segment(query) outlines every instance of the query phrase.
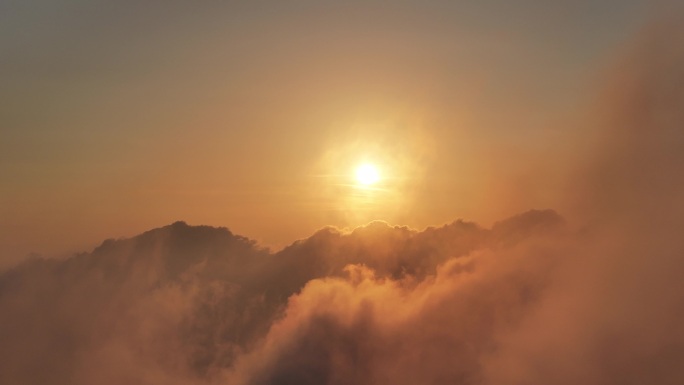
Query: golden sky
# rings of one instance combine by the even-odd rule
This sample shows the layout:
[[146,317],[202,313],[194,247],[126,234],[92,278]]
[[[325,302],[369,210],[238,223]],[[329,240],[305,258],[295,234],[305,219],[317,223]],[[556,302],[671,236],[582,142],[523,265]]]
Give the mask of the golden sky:
[[[512,2],[495,0],[482,2],[249,2],[242,5],[186,2],[140,3],[72,1],[4,2],[0,7],[0,102],[0,250],[5,261],[32,252],[51,255],[87,249],[104,238],[126,236],[175,221],[226,226],[270,246],[283,246],[325,225],[353,227],[377,218],[418,228],[465,218],[485,223],[532,207],[552,207],[564,175],[582,154],[592,131],[584,121],[598,78],[628,41],[651,17],[656,7],[644,1]],[[372,190],[353,185],[355,168],[366,161],[375,164],[381,177]]]

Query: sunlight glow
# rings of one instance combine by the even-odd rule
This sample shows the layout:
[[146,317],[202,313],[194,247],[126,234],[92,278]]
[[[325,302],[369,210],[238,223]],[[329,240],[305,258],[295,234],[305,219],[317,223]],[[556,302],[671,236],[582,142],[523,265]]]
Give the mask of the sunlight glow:
[[356,178],[359,184],[366,186],[369,186],[378,182],[380,178],[379,179],[379,174],[378,170],[374,165],[370,164],[361,164],[356,170]]

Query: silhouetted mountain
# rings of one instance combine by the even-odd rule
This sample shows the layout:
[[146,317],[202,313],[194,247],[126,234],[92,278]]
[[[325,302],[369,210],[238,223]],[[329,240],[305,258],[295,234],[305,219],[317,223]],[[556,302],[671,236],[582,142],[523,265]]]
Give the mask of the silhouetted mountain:
[[[165,368],[169,365],[193,376],[209,376],[214,371],[231,366],[236,356],[254,347],[278,317],[282,317],[289,298],[314,279],[345,276],[345,266],[357,264],[368,266],[380,277],[400,279],[408,275],[419,281],[436,272],[437,266],[454,257],[465,255],[490,243],[491,232],[471,223],[458,221],[451,224],[421,231],[374,221],[347,234],[332,228],[326,228],[275,253],[261,247],[254,241],[221,228],[194,226],[179,222],[126,239],[108,239],[90,253],[82,253],[64,260],[36,259],[23,263],[0,276],[0,302],[3,346],[0,382],[11,383],[18,378],[24,383],[72,384],[80,382],[72,376],[85,361],[112,362],[107,349],[124,349],[132,358],[142,355],[151,367]],[[526,226],[543,228],[550,224],[548,215],[532,215],[524,221]],[[169,351],[174,351],[173,365],[167,360]]]

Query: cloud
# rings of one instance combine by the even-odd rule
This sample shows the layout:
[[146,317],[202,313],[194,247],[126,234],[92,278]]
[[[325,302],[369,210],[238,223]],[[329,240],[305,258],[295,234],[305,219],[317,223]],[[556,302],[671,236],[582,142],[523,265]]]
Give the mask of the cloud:
[[484,250],[469,256],[451,258],[437,267],[435,273],[417,282],[409,275],[400,280],[376,276],[374,271],[362,265],[348,265],[345,278],[329,277],[310,281],[300,293],[290,298],[284,318],[276,322],[259,346],[241,358],[227,375],[226,383],[249,384],[334,384],[359,383],[364,384],[387,383],[407,384],[422,383],[476,383],[482,380],[483,375],[480,359],[495,348],[498,333],[515,327],[537,300],[548,283],[549,274],[557,261],[543,252],[544,246],[535,251],[496,253],[490,250]]
[[576,193],[590,225],[573,244],[574,252],[557,271],[554,282],[536,309],[530,313],[519,327],[501,339],[499,348],[487,360],[488,384],[532,384],[543,383],[566,384],[637,384],[644,383],[675,384],[684,382],[684,371],[676,363],[684,360],[684,329],[680,326],[683,320],[684,286],[680,277],[684,270],[684,244],[679,233],[684,226],[684,208],[681,197],[684,192],[684,124],[684,51],[681,45],[669,43],[683,36],[684,29],[671,25],[656,24],[652,26],[615,70],[616,80],[605,96],[602,116],[606,129],[597,155],[588,163]]

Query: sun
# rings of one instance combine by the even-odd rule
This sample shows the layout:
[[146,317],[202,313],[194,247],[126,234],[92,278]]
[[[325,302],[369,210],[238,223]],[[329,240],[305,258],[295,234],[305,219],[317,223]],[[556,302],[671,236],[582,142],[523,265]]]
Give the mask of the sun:
[[379,176],[379,172],[376,166],[367,163],[359,166],[356,170],[356,179],[358,183],[364,186],[369,186],[374,184],[378,182],[380,178]]

